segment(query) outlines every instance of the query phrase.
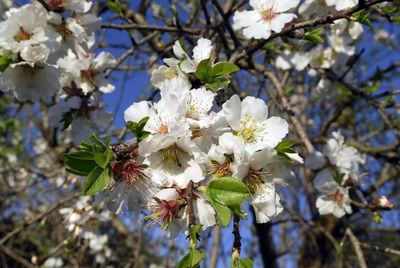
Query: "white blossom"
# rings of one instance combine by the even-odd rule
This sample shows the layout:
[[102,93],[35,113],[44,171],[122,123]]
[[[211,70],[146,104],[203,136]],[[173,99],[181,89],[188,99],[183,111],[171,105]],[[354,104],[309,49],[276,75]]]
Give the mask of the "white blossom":
[[233,27],[236,29],[243,29],[243,34],[248,38],[266,39],[270,37],[272,31],[279,33],[283,28],[285,24],[297,17],[295,14],[287,13],[282,13],[288,10],[295,7],[299,4],[300,0],[252,0],[248,3],[255,9],[251,11],[236,11],[233,18]]

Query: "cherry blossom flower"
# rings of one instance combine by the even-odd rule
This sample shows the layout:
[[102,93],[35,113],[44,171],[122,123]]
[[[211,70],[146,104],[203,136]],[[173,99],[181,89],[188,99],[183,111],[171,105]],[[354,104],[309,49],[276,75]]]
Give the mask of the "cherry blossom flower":
[[288,10],[295,7],[299,4],[300,0],[252,0],[248,3],[255,9],[251,11],[236,11],[233,18],[233,27],[236,29],[243,29],[243,34],[248,38],[266,39],[270,37],[272,31],[279,33],[283,28],[285,24],[297,17],[295,14],[287,13],[282,13]]
[[285,137],[288,132],[288,123],[282,118],[274,116],[268,118],[268,108],[263,100],[252,97],[246,97],[241,103],[239,96],[235,95],[228,101],[223,104],[223,109],[224,115],[230,126],[233,132],[224,134],[223,137],[226,139],[230,139],[233,144],[238,147],[244,147],[248,155],[251,156],[254,152],[268,147],[273,148]]

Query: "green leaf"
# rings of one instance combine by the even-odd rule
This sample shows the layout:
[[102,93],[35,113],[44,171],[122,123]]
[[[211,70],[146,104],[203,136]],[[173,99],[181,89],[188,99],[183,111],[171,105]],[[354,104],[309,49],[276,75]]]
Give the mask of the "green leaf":
[[95,133],[92,133],[92,135],[90,137],[91,140],[99,147],[103,150],[107,149],[106,148],[103,142],[97,137]]
[[313,31],[305,33],[304,35],[299,38],[302,39],[303,39],[308,41],[312,43],[324,43],[324,39],[319,36],[322,34],[323,29],[322,27]]
[[94,144],[84,141],[77,147],[80,149],[84,151],[87,151],[93,153]]
[[72,122],[74,118],[74,115],[77,111],[77,109],[71,109],[70,111],[66,112],[62,115],[62,120],[61,118],[60,123],[63,123],[62,131],[68,128],[69,126]]
[[360,23],[364,24],[368,26],[372,26],[372,25],[369,19],[370,13],[366,13],[364,9],[354,13],[353,14],[350,18],[351,20],[356,21]]
[[204,252],[200,252],[194,249],[191,249],[189,253],[182,258],[177,265],[176,268],[190,268],[199,267],[199,263],[200,263],[202,259],[204,259],[206,255]]
[[388,15],[395,12],[399,9],[399,7],[393,6],[389,5],[391,6],[387,6],[383,8],[384,14],[387,15]]
[[200,62],[195,72],[195,75],[196,77],[204,82],[209,82],[211,77],[211,72],[212,68],[210,59],[205,59]]
[[197,232],[199,232],[203,225],[199,224],[201,225],[196,225],[191,227],[190,230],[190,236],[191,240],[195,243],[196,246],[197,244]]
[[232,206],[239,205],[248,199],[249,195],[249,190],[247,186],[241,181],[235,178],[231,177],[225,177],[217,179],[211,181],[207,188],[207,195],[212,199],[222,205],[228,206]]
[[179,39],[179,43],[181,47],[184,51],[185,52],[186,52],[190,49],[186,46],[185,46],[184,42],[184,38],[183,37]]
[[288,148],[292,147],[294,144],[294,142],[290,140],[282,140],[282,141],[278,143],[279,144],[275,146],[275,150],[280,151],[281,151]]
[[285,153],[281,151],[278,151],[277,154],[287,161],[292,164],[294,164],[294,161]]
[[380,81],[375,81],[375,82],[372,86],[365,89],[365,92],[368,93],[373,93],[377,91],[379,87],[380,83]]
[[103,151],[97,147],[94,147],[94,159],[99,166],[104,169],[107,165],[109,162],[111,158],[111,151],[107,146],[106,150]]
[[177,20],[178,18],[178,11],[175,9],[171,7],[170,9],[173,15]]
[[389,104],[393,104],[394,106],[395,102],[395,98],[394,100],[395,95],[391,95],[391,96],[384,99],[383,102]]
[[0,56],[0,72],[1,72],[5,71],[7,67],[11,64],[13,60],[12,59],[12,55],[3,55],[5,56]]
[[220,225],[223,227],[225,227],[229,225],[231,218],[231,210],[226,206],[220,204],[208,196],[209,198],[210,203],[212,204],[215,209],[216,210]]
[[231,205],[233,206],[228,206],[229,209],[236,215],[243,219],[245,218],[245,214],[242,211],[240,207],[240,205],[233,205],[235,206]]
[[254,265],[251,259],[247,258],[243,258],[245,259],[240,259],[240,268],[254,268]]
[[119,0],[114,0],[114,2],[111,1],[107,3],[107,6],[112,10],[118,14],[120,14],[122,11]]
[[144,139],[148,137],[151,133],[143,130],[149,119],[148,115],[147,117],[142,118],[139,122],[135,123],[137,122],[128,121],[127,124],[128,127],[135,136],[136,136],[139,141]]
[[234,64],[225,62],[221,62],[214,65],[211,70],[211,76],[216,77],[227,75],[228,75],[239,70],[240,70],[240,68]]
[[74,174],[80,176],[86,176],[90,173],[88,172],[84,172],[70,168],[67,167],[66,170],[69,173]]
[[342,184],[343,180],[343,179],[345,175],[344,173],[340,173],[336,170],[335,169],[333,176],[334,180],[340,185]]
[[97,166],[90,172],[86,181],[84,189],[84,193],[85,195],[89,195],[94,194],[102,190],[108,183],[110,179],[111,170],[110,166],[105,169],[102,168]]
[[218,77],[220,78],[212,78],[212,80],[208,82],[207,83],[207,84],[211,89],[215,91],[219,89],[220,88],[227,87],[229,85],[230,81],[228,78],[222,77]]
[[[63,156],[63,160],[70,170],[76,172],[71,172],[71,173],[79,175],[86,176],[96,167],[97,167],[97,163],[95,161],[91,160],[86,160],[77,158],[69,157],[68,158],[68,154]],[[79,174],[76,173],[81,173]]]
[[112,140],[112,137],[110,137],[106,139],[105,143],[105,147],[108,148]]
[[92,152],[82,151],[76,151],[78,152],[73,152],[66,154],[64,154],[64,157],[76,159],[85,160],[93,160],[94,158],[94,154]]

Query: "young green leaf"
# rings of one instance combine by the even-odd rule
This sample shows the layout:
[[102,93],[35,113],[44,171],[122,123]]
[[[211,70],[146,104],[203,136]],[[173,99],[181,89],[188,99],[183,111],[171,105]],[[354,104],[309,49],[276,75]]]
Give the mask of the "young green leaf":
[[80,176],[86,176],[90,173],[88,172],[84,172],[70,168],[66,167],[66,172]]
[[88,177],[86,181],[84,189],[84,193],[85,195],[89,195],[94,194],[102,190],[108,183],[110,179],[111,172],[111,168],[109,166],[105,169],[101,168],[102,167],[96,166],[88,175]]
[[221,62],[214,65],[211,70],[211,76],[216,77],[225,76],[223,75],[228,75],[239,70],[240,70],[240,68],[234,64],[226,62]]
[[12,55],[3,55],[5,56],[0,56],[0,72],[1,72],[5,71],[7,67],[11,64],[13,60],[12,59]]
[[227,207],[236,215],[243,219],[245,218],[245,215],[240,208],[240,205],[232,205]]
[[199,232],[202,227],[201,223],[200,225],[196,225],[191,227],[190,230],[190,236],[191,240],[195,243],[196,246],[197,244],[197,232]]
[[239,205],[248,199],[249,195],[249,191],[247,186],[241,181],[235,178],[231,177],[224,177],[211,181],[207,188],[207,195],[217,202],[222,205],[228,206],[232,206]]
[[231,218],[231,210],[226,206],[220,204],[214,200],[209,196],[206,194],[208,197],[210,202],[216,210],[220,225],[223,227],[225,227],[229,225]]
[[97,137],[95,133],[91,133],[93,134],[90,137],[90,139],[99,147],[100,147],[101,150],[105,150],[106,148],[104,143]]
[[353,14],[350,18],[351,20],[356,21],[360,23],[364,24],[368,26],[372,26],[372,25],[369,19],[370,13],[366,13],[364,9],[354,13]]
[[184,44],[184,38],[183,37],[179,39],[179,43],[181,47],[184,51],[185,52],[186,52],[190,49]]
[[240,268],[254,268],[254,265],[251,259],[247,258],[243,258],[245,259],[240,259],[239,264],[240,262]]
[[104,151],[98,148],[99,147],[94,147],[94,159],[99,166],[104,169],[107,165],[109,162],[111,158],[111,150],[107,147]]
[[279,144],[275,146],[275,150],[280,151],[285,149],[290,148],[294,145],[294,142],[290,140],[282,140],[282,141],[278,143]]
[[211,72],[212,66],[211,68],[211,63],[210,59],[205,59],[200,62],[195,72],[195,75],[196,77],[204,82],[209,82],[211,78]]
[[202,259],[204,259],[206,255],[204,252],[200,252],[194,249],[191,249],[189,253],[182,258],[177,265],[176,268],[195,268],[199,267],[199,263],[200,263]]
[[128,121],[127,124],[128,127],[131,131],[137,138],[138,140],[142,140],[148,137],[151,133],[143,130],[149,119],[148,115],[147,117],[142,118],[139,122],[135,123],[137,122]]
[[114,3],[113,1],[109,1],[107,4],[108,7],[112,10],[118,14],[120,14],[122,11],[119,0],[114,0]]
[[[68,153],[63,156],[63,160],[65,164],[72,171],[71,173],[79,175],[86,176],[91,172],[91,170],[97,166],[97,164],[95,161],[86,159],[87,160],[80,158],[74,158],[75,154],[74,156],[73,154],[71,158]],[[81,153],[85,153],[87,152],[83,152]],[[92,158],[93,160],[93,155]]]
[[69,158],[77,159],[82,160],[93,160],[94,158],[94,154],[92,152],[82,151],[78,151],[76,152],[72,152],[64,155],[64,157]]
[[305,33],[304,35],[300,37],[300,38],[308,41],[312,43],[324,43],[324,39],[319,36],[322,34],[323,29],[322,27],[313,31]]
[[380,83],[380,81],[376,81],[372,86],[365,89],[365,92],[368,93],[373,93],[377,91],[379,87]]
[[77,147],[80,149],[84,151],[90,152],[93,153],[94,144],[84,141]]

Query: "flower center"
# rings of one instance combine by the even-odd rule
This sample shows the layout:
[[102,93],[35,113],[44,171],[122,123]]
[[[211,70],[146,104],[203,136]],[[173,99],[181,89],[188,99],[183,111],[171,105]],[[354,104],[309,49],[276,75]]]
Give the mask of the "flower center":
[[93,69],[88,69],[86,70],[82,70],[81,72],[83,79],[89,82],[93,85],[95,85],[95,77],[97,74],[97,72]]
[[333,194],[332,198],[333,200],[333,201],[339,205],[342,205],[344,198],[344,194],[338,190]]
[[333,46],[339,48],[343,46],[343,40],[340,38],[336,38],[333,43]]
[[153,211],[151,215],[144,217],[144,220],[152,219],[154,224],[161,222],[161,229],[166,230],[168,227],[170,222],[172,221],[176,214],[179,208],[179,202],[176,200],[162,200],[156,199],[157,204],[149,206],[148,205],[148,210]]
[[[257,135],[262,134],[267,134],[267,132],[263,131],[264,126],[265,128],[265,123],[259,123],[263,120],[260,118],[258,118],[258,122],[257,123],[255,119],[252,119],[252,116],[248,114],[245,114],[245,116],[244,120],[240,120],[241,127],[237,133],[237,137],[238,135],[242,139],[244,143],[249,143],[253,142],[257,140]],[[263,137],[261,137],[260,140],[263,141]]]
[[263,191],[262,184],[264,184],[267,180],[267,176],[272,174],[271,173],[259,170],[256,170],[250,169],[246,176],[244,177],[243,182],[249,189],[252,194],[261,194]]
[[65,21],[63,21],[60,25],[49,23],[52,27],[53,25],[54,30],[61,35],[62,39],[65,41],[69,40],[72,33],[73,32],[69,30]]
[[183,153],[181,149],[175,144],[167,148],[161,150],[162,154],[162,162],[165,163],[171,164],[173,163],[180,167],[182,166],[183,157]]
[[170,69],[163,75],[168,79],[178,78],[179,76],[179,75],[176,70]]
[[161,124],[161,125],[158,130],[157,133],[160,134],[168,134],[169,132],[168,125],[166,124]]
[[277,14],[273,9],[273,7],[270,8],[262,10],[261,15],[262,19],[265,21],[270,21],[275,18]]
[[144,172],[144,166],[137,163],[132,159],[131,159],[125,163],[123,167],[122,172],[123,177],[127,183],[127,184],[132,185],[133,185],[138,182],[140,182],[144,180],[148,180],[148,179]]
[[18,43],[22,41],[29,40],[32,36],[33,34],[26,31],[24,29],[21,25],[19,28],[19,30],[20,30],[18,34],[13,37],[15,41],[19,42]]
[[194,128],[196,129],[192,129],[192,134],[191,139],[195,139],[195,138],[203,136],[203,134],[202,129],[198,128]]
[[232,175],[232,172],[230,166],[230,162],[226,162],[221,164],[217,162],[218,163],[216,163],[212,165],[213,172],[214,177],[219,178],[224,177],[228,177]]

